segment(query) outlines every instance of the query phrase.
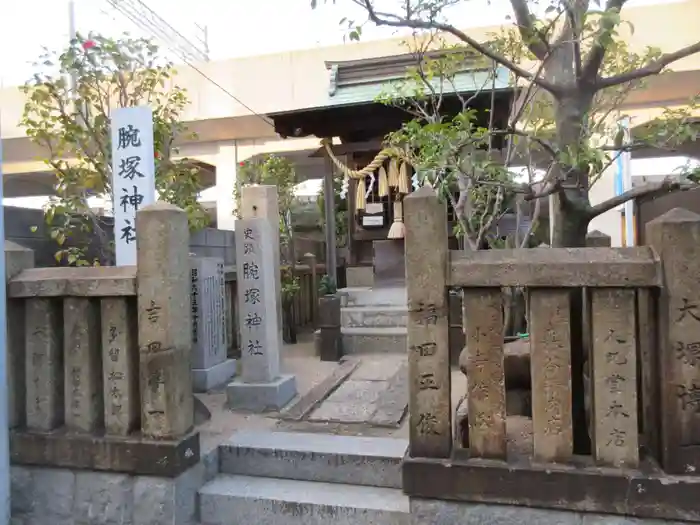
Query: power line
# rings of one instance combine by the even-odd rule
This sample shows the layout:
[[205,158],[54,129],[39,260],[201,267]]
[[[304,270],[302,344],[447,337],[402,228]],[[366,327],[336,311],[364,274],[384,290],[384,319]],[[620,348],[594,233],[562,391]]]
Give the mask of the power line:
[[[267,117],[259,113],[227,89],[210,77],[194,64],[183,50],[173,50],[171,46],[171,50],[176,52],[177,56],[200,75],[219,89],[236,102],[245,108],[252,114],[259,118],[269,125],[274,125],[273,121]],[[152,20],[148,20],[146,24],[138,18],[138,11],[135,13],[122,9],[123,5],[123,0],[106,0],[110,5],[137,26],[150,32],[157,36],[161,33],[160,37],[169,47],[174,44],[171,39],[162,36],[162,32]],[[181,34],[176,31],[151,9],[146,6],[139,0],[137,0],[160,20],[178,34]]]
[[205,61],[208,60],[208,55],[204,53],[144,3],[138,0],[136,4],[130,0],[106,0],[112,7],[131,19],[137,26],[155,35],[167,45],[178,53],[178,56],[184,56],[190,59]]

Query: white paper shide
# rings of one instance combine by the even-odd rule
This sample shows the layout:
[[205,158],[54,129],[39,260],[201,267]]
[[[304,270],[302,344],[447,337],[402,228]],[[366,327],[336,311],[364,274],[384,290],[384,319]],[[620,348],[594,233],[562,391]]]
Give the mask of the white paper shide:
[[111,129],[112,156],[114,228],[117,266],[136,265],[136,211],[155,202],[155,167],[152,110],[147,106],[118,108],[112,112]]

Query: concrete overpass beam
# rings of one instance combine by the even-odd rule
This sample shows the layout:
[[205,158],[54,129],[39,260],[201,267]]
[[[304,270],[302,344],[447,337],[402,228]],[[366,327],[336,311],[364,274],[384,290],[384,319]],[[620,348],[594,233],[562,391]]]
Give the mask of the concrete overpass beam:
[[217,190],[216,201],[217,227],[224,230],[235,230],[235,225],[236,217],[234,216],[235,208],[234,190],[237,178],[238,156],[238,147],[236,141],[219,143],[218,151],[215,162],[216,164],[216,186]]

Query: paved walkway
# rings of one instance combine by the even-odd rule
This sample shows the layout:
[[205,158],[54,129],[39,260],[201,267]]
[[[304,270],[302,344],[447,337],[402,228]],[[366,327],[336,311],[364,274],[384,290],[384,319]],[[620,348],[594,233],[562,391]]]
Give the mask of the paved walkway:
[[[254,414],[230,411],[225,407],[226,397],[224,390],[197,395],[211,411],[212,419],[199,426],[204,451],[214,447],[239,430],[279,430],[326,433],[332,434],[401,437],[408,437],[407,413],[408,393],[407,360],[404,354],[372,354],[350,357],[343,363],[322,362],[315,355],[311,335],[305,335],[299,344],[284,346],[282,366],[283,372],[295,374],[299,396],[280,413]],[[453,406],[457,404],[466,387],[463,375],[457,370],[453,370],[452,378]]]

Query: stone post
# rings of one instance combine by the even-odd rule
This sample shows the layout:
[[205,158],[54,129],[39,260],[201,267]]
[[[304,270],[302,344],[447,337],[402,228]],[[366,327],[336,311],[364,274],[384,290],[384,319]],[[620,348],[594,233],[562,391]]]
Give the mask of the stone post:
[[[25,372],[25,304],[23,299],[8,299],[7,311],[7,358],[8,390],[8,421],[11,429],[25,424],[26,383]],[[4,246],[6,269],[6,281],[10,280],[23,270],[34,267],[34,252],[6,239]]]
[[[273,273],[275,294],[279,299],[277,303],[277,309],[279,336],[279,347],[283,348],[283,318],[281,298],[280,249],[280,239],[279,226],[280,222],[279,199],[276,185],[256,185],[254,186],[244,186],[241,191],[241,215],[242,219],[263,218],[267,220],[271,230],[272,256],[274,267]],[[237,257],[242,252],[236,251]]]
[[598,230],[593,230],[587,234],[586,241],[586,247],[611,247],[611,237],[608,235]]
[[101,369],[100,340],[101,336],[99,310],[99,304],[90,298],[76,297],[66,297],[63,302],[64,344],[65,422],[68,429],[85,432],[93,432],[102,426],[104,420]]
[[406,197],[404,201],[406,234],[405,243],[405,256],[408,311],[409,393],[409,452],[412,457],[431,457],[446,458],[450,456],[452,444],[451,429],[451,383],[448,335],[448,294],[447,290],[448,240],[446,206],[440,202],[434,190],[427,185]]
[[64,423],[64,399],[63,340],[63,322],[60,305],[57,301],[47,298],[28,298],[25,303],[26,393],[26,407],[27,429],[38,431],[52,431]]
[[193,428],[193,400],[191,370],[191,348],[192,344],[190,290],[189,232],[187,216],[183,210],[164,202],[158,202],[137,212],[137,270],[138,335],[140,370],[140,385],[143,433],[149,437],[165,439],[181,437]]
[[646,224],[646,239],[661,259],[664,285],[660,292],[658,319],[659,373],[655,377],[659,385],[660,408],[658,412],[662,447],[662,466],[668,474],[700,474],[700,380],[700,280],[700,215],[681,208],[675,208]]
[[319,332],[319,354],[321,361],[340,361],[343,355],[341,328],[341,301],[338,294],[326,295],[319,298],[319,320],[318,324]]
[[105,429],[110,434],[126,436],[137,427],[140,417],[140,403],[138,370],[139,354],[136,335],[138,331],[135,303],[132,298],[120,297],[106,297],[101,299],[102,357],[103,389]]
[[592,330],[592,359],[593,365],[591,378],[593,387],[592,422],[594,440],[594,456],[597,463],[604,466],[637,468],[639,458],[637,412],[636,314],[635,289],[597,288],[591,292]]
[[242,370],[242,377],[231,382],[226,390],[229,407],[258,411],[271,409],[278,410],[287,404],[296,394],[296,383],[294,375],[280,375],[280,352],[281,346],[278,315],[280,299],[275,287],[280,262],[275,257],[274,245],[276,237],[267,218],[243,219],[237,222],[236,235],[239,317]]
[[[591,300],[591,289],[583,288],[582,293],[583,315],[582,313],[583,321],[582,346],[584,354],[584,368],[583,375],[585,406],[592,407],[592,390],[591,383],[592,379],[591,366],[592,329]],[[611,247],[611,237],[608,235],[598,230],[593,230],[587,234],[586,241],[586,247],[593,248],[600,248]],[[592,425],[591,408],[586,408],[586,420],[589,438],[593,438]]]
[[317,259],[314,253],[306,253],[305,257],[310,268],[311,282],[312,286],[311,287],[311,322],[314,329],[317,325],[318,321],[318,312],[319,284],[317,274]]

